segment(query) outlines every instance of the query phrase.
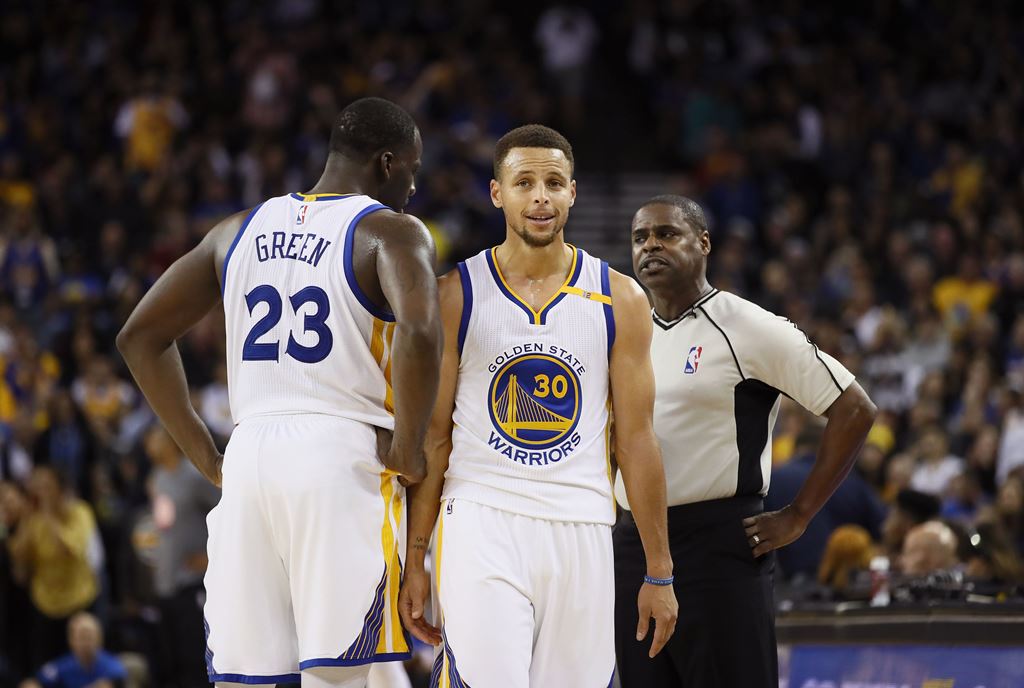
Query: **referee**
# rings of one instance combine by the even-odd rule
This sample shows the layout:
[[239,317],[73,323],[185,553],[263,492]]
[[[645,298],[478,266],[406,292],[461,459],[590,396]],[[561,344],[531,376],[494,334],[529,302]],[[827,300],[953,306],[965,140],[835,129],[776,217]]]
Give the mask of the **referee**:
[[[616,583],[616,652],[622,688],[778,688],[778,675],[772,588],[773,550],[795,541],[848,473],[877,411],[849,371],[817,347],[793,324],[740,297],[711,287],[705,276],[711,245],[704,212],[696,202],[680,196],[658,196],[645,203],[634,216],[631,233],[633,268],[652,298],[655,328],[651,352],[656,381],[654,424],[665,462],[670,547],[675,566],[674,590],[680,606],[676,633],[658,657],[649,658],[647,644],[637,640],[635,600],[645,574],[643,550],[620,477],[616,478],[615,495],[624,512],[614,532]],[[771,462],[771,435],[783,394],[828,420],[815,463],[793,502],[779,511],[763,513],[763,497],[768,492]]]

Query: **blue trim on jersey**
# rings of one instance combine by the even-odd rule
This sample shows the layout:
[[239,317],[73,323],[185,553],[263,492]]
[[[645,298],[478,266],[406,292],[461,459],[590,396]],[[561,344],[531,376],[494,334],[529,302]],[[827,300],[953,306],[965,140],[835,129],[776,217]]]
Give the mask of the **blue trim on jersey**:
[[[582,266],[587,254],[583,251],[573,247],[575,255],[575,261],[574,270],[570,278],[564,286],[574,286],[582,272]],[[546,324],[546,319],[547,315],[560,301],[566,297],[566,292],[562,291],[540,311],[540,317],[542,325]]]
[[364,623],[360,634],[347,650],[334,659],[340,662],[365,662],[375,655],[381,628],[384,622],[385,600],[385,592],[388,576],[387,565],[376,589],[370,608],[364,618]]
[[206,635],[206,674],[211,683],[242,683],[250,685],[256,685],[286,683],[297,683],[303,679],[300,674],[279,674],[275,676],[254,676],[247,674],[217,674],[213,667],[213,652],[210,648],[210,622],[203,615],[203,629]]
[[447,638],[446,633],[442,626],[442,651],[437,654],[432,670],[429,684],[430,688],[439,688],[441,682],[444,658],[447,657],[448,661],[448,677],[451,688],[472,688],[460,675],[458,671],[454,654]]
[[213,675],[215,672],[212,663],[214,655],[209,646],[210,627],[204,613],[204,628],[205,650],[205,662],[208,675]]
[[485,251],[485,257],[492,276],[495,283],[505,297],[520,308],[528,317],[531,324],[540,325],[546,325],[547,314],[567,295],[561,290],[568,286],[574,286],[582,271],[582,266],[586,253],[569,244],[573,252],[573,261],[572,272],[569,278],[543,308],[538,312],[512,291],[507,284],[497,265],[495,255],[496,247]]
[[250,222],[264,203],[261,202],[250,211],[241,225],[236,235],[225,256],[222,268],[222,282],[221,287],[222,299],[225,293],[227,278],[227,270],[230,259],[236,247]]
[[389,313],[372,302],[365,294],[359,286],[355,276],[353,263],[354,231],[359,221],[365,216],[388,207],[382,204],[376,203],[365,208],[354,217],[349,224],[346,234],[343,255],[343,260],[345,276],[349,286],[357,300],[365,310],[375,317],[386,322],[395,322],[394,314]]
[[210,683],[225,682],[247,684],[270,684],[299,682],[301,678],[300,673],[293,673],[278,675],[260,675],[226,674],[217,673],[213,667],[214,654],[209,647],[208,642],[210,630],[209,624],[204,615],[204,630],[207,643],[205,654],[205,659],[208,676]]
[[458,333],[458,351],[461,358],[468,329],[473,303],[473,293],[472,284],[467,266],[465,262],[458,262],[458,268],[462,287],[463,299],[462,311]]
[[444,656],[444,652],[442,651],[436,654],[428,684],[429,688],[435,688],[440,685],[440,679],[443,666]]
[[411,658],[412,639],[409,633],[403,627],[402,632],[410,651],[394,653],[380,653],[376,651],[387,605],[385,596],[389,570],[385,564],[384,572],[376,589],[369,609],[364,618],[364,623],[359,635],[345,652],[336,657],[313,658],[300,661],[299,666],[300,670],[324,666],[359,666],[375,662],[402,661]]
[[297,673],[291,673],[289,674],[275,675],[267,676],[235,674],[208,674],[209,683],[223,682],[247,684],[251,685],[260,684],[294,683],[301,682],[301,674]]
[[412,658],[412,651],[403,653],[382,653],[367,657],[355,659],[331,658],[319,658],[301,661],[299,665],[301,672],[313,668],[326,666],[330,667],[339,666],[360,666],[372,663],[396,661],[406,661]]
[[489,249],[485,251],[485,258],[494,282],[505,297],[522,310],[527,316],[531,324],[534,322],[534,313],[531,308],[519,299],[507,288],[497,267],[493,255],[494,249]]
[[[608,355],[611,356],[612,350],[616,335],[616,331],[613,308],[612,304],[603,304],[607,333],[607,337]],[[611,298],[611,294],[609,270],[609,266],[607,262],[601,260],[601,287],[602,293]]]

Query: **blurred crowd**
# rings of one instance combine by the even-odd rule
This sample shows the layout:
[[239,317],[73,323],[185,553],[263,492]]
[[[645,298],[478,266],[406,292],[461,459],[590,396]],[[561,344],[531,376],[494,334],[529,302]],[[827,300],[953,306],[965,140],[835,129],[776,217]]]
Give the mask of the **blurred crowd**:
[[[579,174],[661,173],[668,189],[696,196],[713,218],[711,281],[792,319],[854,372],[882,411],[851,477],[801,541],[780,554],[780,574],[847,596],[852,571],[873,569],[923,577],[941,572],[1012,586],[1020,582],[1024,527],[1024,137],[1024,16],[1016,3],[880,2],[845,10],[831,3],[673,0],[542,5],[436,0],[355,3],[321,0],[204,4],[11,0],[0,11],[0,557],[0,687],[31,676],[45,686],[60,657],[75,658],[67,627],[135,656],[152,686],[203,684],[201,605],[206,513],[218,499],[158,427],[112,347],[115,333],[148,286],[221,218],[269,196],[308,189],[321,172],[331,120],[348,101],[369,93],[397,100],[415,114],[426,145],[417,193],[410,208],[432,228],[443,266],[500,240],[505,230],[487,195],[493,141],[512,126],[536,120],[562,128],[576,145]],[[230,433],[221,313],[213,313],[180,343],[198,409],[222,444]],[[784,504],[809,468],[820,427],[787,404],[777,427],[772,502]]]

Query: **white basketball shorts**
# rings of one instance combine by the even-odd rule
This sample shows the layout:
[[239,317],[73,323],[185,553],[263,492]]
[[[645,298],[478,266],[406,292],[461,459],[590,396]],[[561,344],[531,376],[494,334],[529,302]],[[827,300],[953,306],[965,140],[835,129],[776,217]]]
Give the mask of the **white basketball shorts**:
[[607,525],[541,520],[504,511],[456,498],[443,501],[435,540],[435,572],[444,642],[436,655],[430,686],[437,688],[605,688],[611,684],[614,668],[614,578],[611,528]]
[[209,516],[209,566],[206,576],[207,669],[211,681],[256,684],[299,681],[299,671],[322,666],[351,666],[409,658],[411,645],[400,624],[396,606],[401,574],[399,547],[404,510],[404,489],[376,457],[375,430],[366,424],[328,415],[304,414],[266,416],[245,420],[234,431],[224,456],[222,500]]

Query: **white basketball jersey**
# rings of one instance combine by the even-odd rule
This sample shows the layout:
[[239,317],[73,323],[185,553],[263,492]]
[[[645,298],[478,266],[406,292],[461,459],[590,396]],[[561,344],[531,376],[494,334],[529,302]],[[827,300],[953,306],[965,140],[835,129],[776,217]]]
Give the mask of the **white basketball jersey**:
[[357,286],[352,261],[354,227],[365,215],[387,207],[364,195],[291,194],[270,199],[253,209],[246,218],[226,256],[223,269],[223,297],[226,321],[229,398],[233,419],[236,424],[251,416],[273,414],[320,413],[353,419],[389,429],[393,428],[390,379],[390,347],[395,325],[393,316],[373,304]]
[[445,479],[444,498],[462,499],[530,517],[563,521],[613,524],[614,516],[609,457],[609,356],[615,336],[607,264],[573,247],[572,267],[564,285],[539,312],[513,293],[501,274],[492,248],[459,264],[464,304],[459,332],[460,367],[454,414],[453,447]]

